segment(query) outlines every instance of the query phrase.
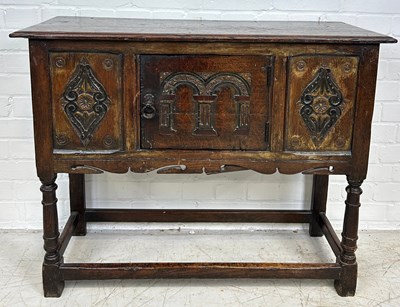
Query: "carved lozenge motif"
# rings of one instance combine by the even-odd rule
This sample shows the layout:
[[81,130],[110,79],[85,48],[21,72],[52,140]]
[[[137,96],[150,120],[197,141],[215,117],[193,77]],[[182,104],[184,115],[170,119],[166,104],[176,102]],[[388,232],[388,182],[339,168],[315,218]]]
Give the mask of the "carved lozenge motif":
[[313,142],[317,145],[321,143],[328,132],[334,125],[342,114],[342,110],[344,102],[343,96],[338,86],[334,80],[330,69],[324,68],[320,68],[312,81],[304,89],[299,102],[301,104],[300,113],[305,124],[311,133]]
[[94,133],[107,112],[111,102],[103,86],[96,77],[93,70],[86,59],[82,59],[76,68],[70,80],[66,86],[61,99],[63,104],[64,111],[81,141],[84,146],[88,145]]

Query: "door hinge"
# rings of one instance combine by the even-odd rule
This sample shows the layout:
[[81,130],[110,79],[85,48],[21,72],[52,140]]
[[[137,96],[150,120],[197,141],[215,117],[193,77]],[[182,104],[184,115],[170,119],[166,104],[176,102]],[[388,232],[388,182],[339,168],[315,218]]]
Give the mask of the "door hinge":
[[269,143],[269,133],[270,131],[269,122],[266,122],[265,125],[265,141],[268,145]]
[[266,69],[267,85],[268,88],[271,88],[272,84],[272,66],[267,66]]

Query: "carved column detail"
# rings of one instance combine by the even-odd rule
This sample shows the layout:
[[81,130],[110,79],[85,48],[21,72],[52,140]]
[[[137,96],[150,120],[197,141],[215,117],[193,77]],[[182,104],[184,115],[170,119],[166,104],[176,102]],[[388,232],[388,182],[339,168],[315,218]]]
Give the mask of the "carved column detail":
[[248,130],[250,122],[249,123],[250,115],[250,105],[249,101],[243,101],[235,103],[237,104],[237,119],[236,130]]
[[159,127],[160,125],[160,130],[166,132],[173,132],[175,131],[173,127],[173,100],[163,100],[160,104],[160,122]]
[[196,134],[202,134],[211,135],[209,134],[217,135],[217,132],[214,127],[215,123],[214,124],[215,110],[214,101],[201,100],[197,100],[196,105],[196,127],[193,133]]

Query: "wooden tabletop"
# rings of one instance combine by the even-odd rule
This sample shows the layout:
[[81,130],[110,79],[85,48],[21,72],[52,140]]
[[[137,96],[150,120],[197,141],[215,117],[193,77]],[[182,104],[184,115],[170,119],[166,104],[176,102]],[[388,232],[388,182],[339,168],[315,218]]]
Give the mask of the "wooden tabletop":
[[21,37],[35,39],[80,39],[113,40],[148,41],[191,41],[195,42],[208,41],[252,42],[307,43],[394,43],[398,41],[391,37],[339,22],[249,21],[216,21],[194,20],[165,20],[143,19],[108,18],[74,17],[56,17],[47,21],[10,34],[10,37]]

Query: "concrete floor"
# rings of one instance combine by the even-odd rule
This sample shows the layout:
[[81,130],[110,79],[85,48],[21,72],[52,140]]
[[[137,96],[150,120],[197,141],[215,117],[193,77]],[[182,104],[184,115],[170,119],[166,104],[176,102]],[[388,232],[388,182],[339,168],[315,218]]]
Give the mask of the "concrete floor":
[[[1,231],[0,236],[0,306],[180,306],[396,306],[400,306],[400,234],[395,231],[364,231],[360,233],[358,256],[359,268],[358,286],[356,296],[351,298],[341,298],[335,293],[332,280],[261,280],[239,279],[212,280],[129,280],[68,282],[61,298],[43,298],[41,279],[41,264],[43,255],[41,233],[37,232],[23,232]],[[259,230],[231,232],[190,231],[183,228],[178,231],[174,230],[138,232],[91,232],[85,237],[76,237],[72,239],[65,255],[65,262],[192,261],[265,261],[272,262],[293,261],[300,262],[323,261],[334,261],[334,257],[324,238],[310,238],[305,230]]]

